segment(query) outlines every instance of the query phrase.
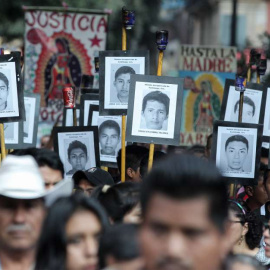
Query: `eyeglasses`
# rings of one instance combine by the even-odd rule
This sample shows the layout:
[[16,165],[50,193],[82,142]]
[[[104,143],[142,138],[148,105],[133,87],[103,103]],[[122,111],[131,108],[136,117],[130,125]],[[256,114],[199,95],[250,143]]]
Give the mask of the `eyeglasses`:
[[236,201],[228,199],[230,200],[227,201],[233,203],[238,206],[244,215],[245,216],[246,216],[246,212],[244,208],[243,208],[241,204]]

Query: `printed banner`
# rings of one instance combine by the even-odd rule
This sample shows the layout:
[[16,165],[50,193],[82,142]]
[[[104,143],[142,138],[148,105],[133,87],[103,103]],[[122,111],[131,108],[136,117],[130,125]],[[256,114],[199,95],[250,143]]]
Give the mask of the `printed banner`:
[[24,87],[26,92],[41,93],[41,106],[47,106],[49,101],[58,98],[62,98],[62,88],[65,86],[72,86],[79,87],[82,74],[94,75],[94,55],[101,50],[105,50],[108,18],[106,14],[101,15],[85,13],[69,13],[46,11],[32,11],[25,12],[25,70]]
[[222,72],[235,73],[237,68],[237,61],[236,57],[237,51],[236,47],[218,47],[202,46],[182,45],[180,48],[180,57],[179,70],[194,71]]
[[219,120],[224,87],[226,79],[235,79],[235,73],[215,73],[207,72],[185,71],[179,71],[180,78],[185,78],[184,88],[183,103],[181,126],[180,144],[183,145],[190,146],[196,144],[205,145],[206,143],[207,136],[212,133],[214,120]]

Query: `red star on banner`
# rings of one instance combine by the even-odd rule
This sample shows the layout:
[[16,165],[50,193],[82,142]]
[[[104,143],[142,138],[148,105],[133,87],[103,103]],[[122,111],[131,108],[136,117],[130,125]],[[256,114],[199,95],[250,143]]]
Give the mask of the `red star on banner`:
[[97,35],[95,35],[94,38],[90,39],[88,40],[90,40],[92,44],[91,43],[91,47],[96,46],[100,47],[100,43],[102,40],[103,39],[98,39]]

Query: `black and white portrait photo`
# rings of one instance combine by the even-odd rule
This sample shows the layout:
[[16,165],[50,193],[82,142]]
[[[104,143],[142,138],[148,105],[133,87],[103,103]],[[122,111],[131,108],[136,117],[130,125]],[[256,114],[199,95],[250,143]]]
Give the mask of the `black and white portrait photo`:
[[[137,74],[141,74],[143,75],[148,73],[149,53],[145,51],[106,51],[104,52],[100,52],[100,102],[101,105],[100,110],[100,115],[120,115],[127,110],[128,104],[130,85],[131,76]],[[118,111],[116,110],[122,110],[122,113]]]
[[[247,87],[244,93],[243,103],[242,120],[243,123],[249,123],[256,124],[260,123],[261,117],[261,109],[263,98],[263,91],[261,90],[259,85],[252,83],[248,83]],[[222,108],[225,110],[224,115],[224,121],[238,122],[239,111],[240,93],[239,91],[235,90],[234,81],[228,80],[233,82],[233,85],[229,85],[226,80],[226,86],[224,92]]]
[[168,128],[168,120],[170,103],[169,92],[153,91],[149,91],[151,92],[146,91],[147,94],[144,95],[142,105],[142,114],[140,126],[141,129],[158,130],[167,130]]
[[[98,145],[97,139],[98,141],[97,134],[98,132],[96,127],[65,127],[60,128],[53,128],[56,135],[55,142],[55,146],[59,154],[60,158],[64,165],[65,171],[65,176],[70,179],[74,173],[79,170],[87,170],[91,168],[99,165],[99,157],[98,148],[95,144],[95,141]],[[58,132],[62,130],[64,132]]]
[[132,134],[139,136],[149,136],[158,137],[173,138],[174,134],[174,127],[176,112],[177,94],[178,84],[147,83],[143,82],[137,82],[136,84],[134,104],[133,119]]
[[258,173],[260,159],[260,153],[262,138],[262,125],[241,123],[237,123],[222,121],[215,121],[214,127],[212,153],[212,158],[215,159],[217,167],[219,168],[222,175],[227,178],[233,178],[242,182],[249,181],[255,181]]
[[100,154],[100,160],[103,161],[111,162],[116,163],[116,159],[117,155],[118,152],[121,147],[121,127],[122,117],[120,116],[99,116],[98,119],[99,140]]
[[89,113],[88,122],[88,126],[98,126],[99,110],[99,105],[91,105]]
[[34,147],[36,145],[37,137],[37,132],[39,116],[40,106],[40,95],[38,94],[25,94],[24,96],[25,116],[25,121],[23,121],[23,143],[30,147],[30,145]]
[[16,122],[24,119],[25,115],[24,112],[24,107],[23,90],[21,82],[21,77],[20,58],[19,56],[8,54],[0,55],[0,117],[2,123],[7,122]]
[[179,136],[176,140],[176,134],[180,134],[180,127],[183,90],[183,83],[182,79],[165,77],[134,75],[131,87],[127,120],[127,137],[129,141],[148,142],[154,141],[160,144],[163,138],[165,144],[169,142],[179,144]]
[[15,68],[15,63],[0,63],[0,117],[6,117],[19,116],[18,100],[17,89],[16,75]]
[[[124,59],[111,57],[106,57],[105,62],[105,68],[106,72],[105,77],[105,100],[104,105],[105,109],[123,108],[127,109],[128,100],[129,94],[130,82],[130,78],[132,74],[144,74],[145,70],[145,57],[138,57],[135,61],[132,57],[128,57]],[[130,62],[136,62],[132,64]]]

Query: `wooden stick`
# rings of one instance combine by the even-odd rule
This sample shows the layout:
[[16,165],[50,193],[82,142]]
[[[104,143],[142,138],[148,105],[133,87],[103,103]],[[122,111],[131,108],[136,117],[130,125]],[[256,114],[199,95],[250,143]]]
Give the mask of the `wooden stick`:
[[257,73],[257,83],[260,84],[260,76],[258,70]]
[[[121,147],[121,173],[120,171],[121,177],[121,182],[125,182],[126,168],[126,147],[125,143],[126,133],[126,116],[124,115],[122,115],[122,122]],[[127,46],[126,45],[127,37],[126,33],[126,29],[123,25],[122,30],[122,51],[125,51]]]
[[76,108],[71,109],[73,110],[73,126],[77,126],[77,121]]
[[122,30],[122,51],[126,51],[126,42],[127,38],[126,29],[123,25]]
[[247,73],[247,82],[250,82],[251,76],[251,69],[250,65],[249,65]]
[[[1,160],[3,160],[6,156],[5,138],[4,133],[4,124],[2,123],[0,123],[0,132],[1,148]],[[2,55],[4,54],[4,50],[5,49],[1,48],[0,53]]]
[[104,166],[101,166],[101,169],[105,171],[108,171],[108,167]]
[[[151,170],[153,165],[154,151],[155,145],[152,143],[150,143],[149,153],[148,166],[148,171],[150,171]],[[157,76],[161,76],[162,75],[162,71],[163,59],[164,52],[160,50],[159,53],[158,61]]]
[[126,116],[124,115],[122,115],[122,129],[121,146],[121,182],[125,182],[126,168],[126,163],[125,165],[126,157],[126,147],[125,143],[126,133]]

